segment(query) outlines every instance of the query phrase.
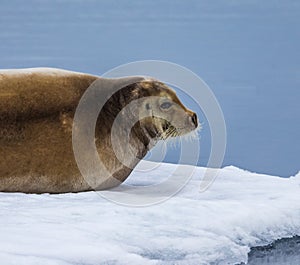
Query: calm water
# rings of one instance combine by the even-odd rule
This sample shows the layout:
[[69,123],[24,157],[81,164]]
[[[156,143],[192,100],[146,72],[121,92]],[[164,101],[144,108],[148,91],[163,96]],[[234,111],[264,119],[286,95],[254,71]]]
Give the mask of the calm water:
[[[48,66],[99,74],[119,65],[137,60],[152,59],[171,61],[187,67],[196,73],[206,81],[217,96],[225,115],[228,131],[228,145],[224,165],[231,164],[254,171],[269,173],[274,175],[289,176],[300,170],[299,158],[300,150],[300,117],[299,112],[300,86],[300,3],[296,1],[219,1],[215,3],[208,1],[115,1],[67,0],[23,1],[1,1],[0,10],[0,68],[10,68]],[[205,122],[201,140],[201,158],[198,164],[205,165],[209,154],[210,146],[209,128],[204,116],[199,118]],[[167,155],[166,161],[174,161],[177,153],[173,151]],[[191,107],[194,107],[190,100],[184,99]]]

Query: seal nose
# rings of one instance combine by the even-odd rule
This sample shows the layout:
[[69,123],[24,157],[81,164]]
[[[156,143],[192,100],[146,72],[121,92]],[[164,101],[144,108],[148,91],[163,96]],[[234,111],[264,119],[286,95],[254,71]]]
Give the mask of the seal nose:
[[196,128],[197,128],[198,124],[198,121],[196,113],[193,113],[191,117],[191,119]]

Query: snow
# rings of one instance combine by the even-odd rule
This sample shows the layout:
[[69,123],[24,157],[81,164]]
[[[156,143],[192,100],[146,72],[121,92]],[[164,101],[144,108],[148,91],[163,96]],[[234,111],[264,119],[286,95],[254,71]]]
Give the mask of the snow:
[[[104,198],[95,192],[53,195],[45,194],[41,195],[14,193],[0,193],[0,236],[0,256],[1,264],[32,265],[32,264],[57,265],[82,264],[86,265],[104,264],[234,264],[247,261],[247,254],[252,246],[264,245],[283,237],[290,237],[300,233],[300,173],[293,177],[285,178],[252,173],[232,166],[221,169],[218,177],[210,188],[204,192],[199,192],[200,181],[206,169],[197,167],[190,181],[178,194],[162,203],[145,207],[130,207],[116,204]],[[127,184],[136,185],[154,184],[160,179],[165,179],[176,166],[171,164],[154,164],[143,161],[144,165],[156,165],[152,171],[142,171],[137,168],[128,179]],[[103,194],[111,193],[115,191],[107,191]]]

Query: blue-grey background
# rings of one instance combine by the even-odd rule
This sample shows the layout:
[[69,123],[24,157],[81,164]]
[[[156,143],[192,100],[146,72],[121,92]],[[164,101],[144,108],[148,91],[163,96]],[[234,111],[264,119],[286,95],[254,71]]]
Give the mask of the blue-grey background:
[[[300,117],[299,112],[300,86],[300,31],[300,1],[235,1],[231,0],[217,1],[138,1],[63,0],[59,1],[17,0],[2,1],[0,3],[0,68],[16,68],[45,66],[63,68],[96,74],[101,74],[118,65],[137,60],[153,59],[170,61],[189,68],[205,80],[217,97],[225,115],[228,132],[228,143],[224,165],[232,164],[253,171],[285,176],[293,175],[300,170]],[[201,157],[199,164],[204,166],[209,155],[210,141],[208,123],[200,112],[199,114],[204,126],[201,138]],[[166,161],[176,162],[176,150],[169,152]],[[195,107],[192,101],[183,96],[183,101],[192,108]]]

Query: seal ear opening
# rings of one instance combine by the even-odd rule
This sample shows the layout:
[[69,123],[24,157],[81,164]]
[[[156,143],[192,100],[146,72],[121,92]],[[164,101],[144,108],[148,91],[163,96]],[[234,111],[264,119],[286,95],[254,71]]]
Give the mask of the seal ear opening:
[[145,103],[147,104],[145,106],[146,110],[150,110],[151,108],[149,103]]

